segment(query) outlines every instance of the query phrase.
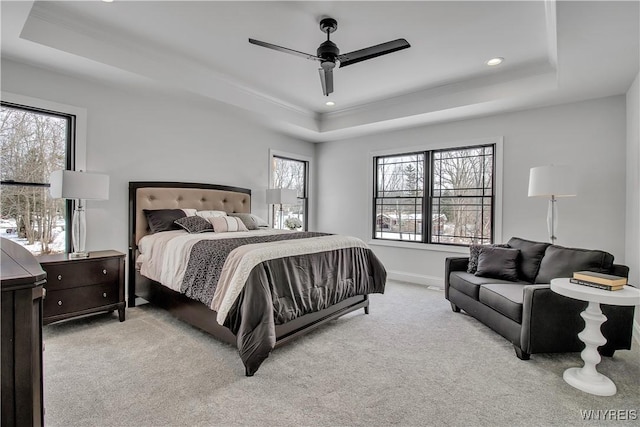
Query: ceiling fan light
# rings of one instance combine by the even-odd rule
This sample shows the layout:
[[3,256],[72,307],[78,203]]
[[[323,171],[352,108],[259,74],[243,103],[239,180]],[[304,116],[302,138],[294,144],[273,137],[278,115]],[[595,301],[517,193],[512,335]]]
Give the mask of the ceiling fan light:
[[491,66],[496,66],[501,64],[504,60],[504,58],[500,57],[490,58],[486,63],[486,65]]

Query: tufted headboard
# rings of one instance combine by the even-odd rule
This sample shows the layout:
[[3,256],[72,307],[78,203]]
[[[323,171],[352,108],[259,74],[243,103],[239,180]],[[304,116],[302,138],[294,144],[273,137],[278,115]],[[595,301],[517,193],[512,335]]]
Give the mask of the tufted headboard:
[[193,208],[199,210],[223,210],[229,213],[251,213],[251,190],[242,188],[209,184],[170,182],[129,182],[129,216],[130,250],[135,251],[138,243],[141,238],[150,232],[143,209],[170,209]]

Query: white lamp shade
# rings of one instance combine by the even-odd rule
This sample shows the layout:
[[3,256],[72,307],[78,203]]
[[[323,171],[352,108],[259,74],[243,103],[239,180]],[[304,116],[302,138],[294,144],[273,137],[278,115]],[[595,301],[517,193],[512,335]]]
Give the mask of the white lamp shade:
[[297,191],[292,189],[279,188],[277,189],[266,189],[266,204],[293,204],[297,203]]
[[75,199],[98,200],[107,200],[109,196],[109,176],[104,174],[99,174],[65,170],[58,170],[51,173],[50,178],[50,193],[52,198]]
[[547,166],[534,167],[530,169],[528,197],[565,197],[576,196],[576,185],[575,176],[571,167],[564,165],[551,165]]

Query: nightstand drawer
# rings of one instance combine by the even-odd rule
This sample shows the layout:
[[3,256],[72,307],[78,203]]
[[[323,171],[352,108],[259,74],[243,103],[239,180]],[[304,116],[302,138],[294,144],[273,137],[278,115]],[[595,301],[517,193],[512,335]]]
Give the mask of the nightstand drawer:
[[84,286],[70,289],[50,291],[48,289],[43,304],[44,317],[48,317],[80,311],[118,303],[119,299],[118,293],[119,289],[117,283],[108,283],[100,285]]
[[45,265],[43,267],[47,273],[47,282],[46,287],[48,291],[54,291],[71,288],[109,282],[111,283],[119,281],[119,268],[120,260],[116,258],[109,259],[85,260],[72,263],[68,263]]

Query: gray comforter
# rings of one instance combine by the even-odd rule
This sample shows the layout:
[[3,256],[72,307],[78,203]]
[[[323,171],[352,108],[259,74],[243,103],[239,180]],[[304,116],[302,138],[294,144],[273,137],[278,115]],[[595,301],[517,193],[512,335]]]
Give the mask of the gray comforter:
[[[322,310],[353,296],[384,292],[387,271],[369,248],[353,247],[266,260],[253,267],[241,292],[229,311],[224,324],[236,335],[238,349],[248,376],[253,375],[274,347],[276,340],[275,325],[282,324],[306,314]],[[210,306],[226,257],[232,250],[242,245],[288,239],[298,239],[321,236],[321,233],[292,233],[284,235],[226,239],[222,245],[220,241],[202,241],[193,246],[189,259],[189,264],[184,277],[181,292]]]

